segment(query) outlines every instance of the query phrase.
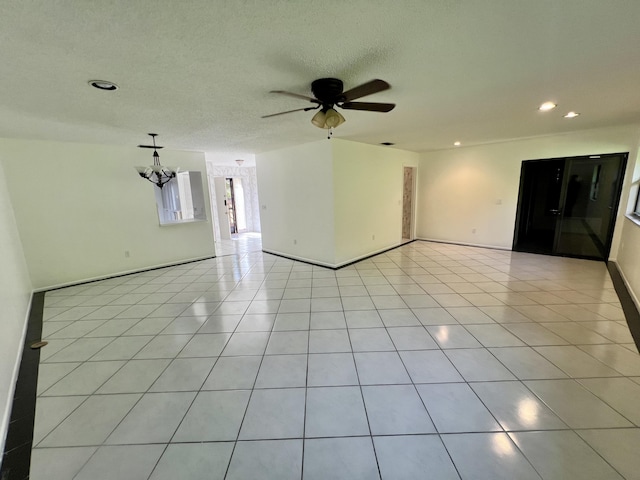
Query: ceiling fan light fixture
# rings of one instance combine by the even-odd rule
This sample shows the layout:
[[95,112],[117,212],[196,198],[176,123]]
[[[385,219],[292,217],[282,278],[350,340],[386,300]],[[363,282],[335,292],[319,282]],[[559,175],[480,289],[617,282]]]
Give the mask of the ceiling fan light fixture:
[[335,128],[337,127],[346,121],[344,117],[338,112],[334,108],[329,108],[326,113],[325,118],[325,128]]
[[330,128],[326,126],[326,115],[325,111],[321,110],[320,110],[312,117],[311,122],[316,127],[324,129],[328,128]]

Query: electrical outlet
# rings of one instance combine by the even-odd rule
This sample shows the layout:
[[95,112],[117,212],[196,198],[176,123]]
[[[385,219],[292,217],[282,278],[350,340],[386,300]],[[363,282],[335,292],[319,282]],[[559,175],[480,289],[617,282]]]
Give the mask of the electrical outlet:
[[475,234],[476,232],[476,228],[473,228],[471,232],[473,233],[471,234]]
[[372,240],[375,240],[375,235],[372,235]]
[[297,245],[297,241],[295,238],[293,241],[294,246],[295,245]]
[[262,206],[262,210],[266,210],[267,208],[267,206],[263,204]]
[[130,251],[126,250],[124,253],[125,258],[129,258],[130,256]]
[[497,199],[495,203],[497,204],[495,205],[502,205],[502,199]]

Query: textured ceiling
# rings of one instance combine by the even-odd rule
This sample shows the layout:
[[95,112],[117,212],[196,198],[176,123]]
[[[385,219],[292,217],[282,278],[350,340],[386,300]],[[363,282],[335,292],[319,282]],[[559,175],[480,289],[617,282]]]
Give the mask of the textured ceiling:
[[[640,121],[640,0],[445,0],[385,1],[227,0],[4,0],[0,9],[0,72],[0,136],[128,145],[147,142],[146,132],[159,132],[159,143],[169,148],[206,151],[228,160],[281,147],[323,139],[327,133],[310,125],[311,111],[264,119],[259,116],[307,106],[303,100],[267,93],[276,88],[309,95],[311,80],[332,75],[343,80],[347,89],[376,77],[388,81],[393,88],[365,100],[397,103],[396,109],[386,114],[343,110],[347,122],[335,131],[335,137],[375,144],[390,140],[399,148],[416,151],[450,148],[456,139],[467,145],[636,122]],[[86,85],[89,79],[108,79],[122,87],[116,92],[101,92]],[[557,110],[542,114],[535,108],[546,99],[558,102]],[[571,121],[561,116],[572,109],[582,114]]]

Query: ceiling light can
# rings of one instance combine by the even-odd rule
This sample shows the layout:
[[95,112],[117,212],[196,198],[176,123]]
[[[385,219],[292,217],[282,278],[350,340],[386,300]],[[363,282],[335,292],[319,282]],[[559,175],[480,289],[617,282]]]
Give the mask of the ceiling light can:
[[549,101],[542,103],[538,108],[538,110],[543,111],[549,111],[557,107],[557,104],[551,101]]
[[88,83],[91,86],[100,90],[113,91],[117,90],[119,87],[114,83],[109,81],[101,80],[89,80]]
[[564,115],[564,118],[574,118],[580,115],[580,113],[572,111],[571,111]]

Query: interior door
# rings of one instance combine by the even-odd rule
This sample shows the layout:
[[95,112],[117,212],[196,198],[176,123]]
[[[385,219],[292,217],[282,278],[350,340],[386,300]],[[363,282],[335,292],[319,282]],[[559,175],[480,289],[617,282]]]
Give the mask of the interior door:
[[622,184],[627,154],[609,154],[559,159],[523,161],[516,227],[513,250],[519,251],[597,259],[608,258]]
[[542,161],[523,161],[517,224],[518,226],[515,239],[514,250],[536,253],[549,254],[553,253],[558,220],[561,209],[561,202],[565,163],[563,159]]
[[568,159],[564,203],[560,217],[555,248],[555,253],[559,254],[601,259],[605,259],[608,255],[618,201],[622,177],[623,156],[615,156],[597,156]]

